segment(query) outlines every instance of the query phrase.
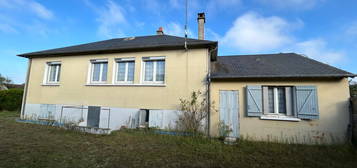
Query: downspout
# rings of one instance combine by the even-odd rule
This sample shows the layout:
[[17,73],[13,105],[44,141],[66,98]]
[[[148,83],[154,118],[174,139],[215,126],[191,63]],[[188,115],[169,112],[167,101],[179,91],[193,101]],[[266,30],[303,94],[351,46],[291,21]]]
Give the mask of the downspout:
[[208,113],[208,117],[207,119],[208,125],[207,129],[208,133],[207,132],[208,137],[210,137],[211,117],[211,96],[210,98],[211,92],[211,56],[213,52],[217,50],[217,47],[216,47],[212,49],[209,49],[208,56],[208,61],[207,59],[208,66],[207,83],[207,102],[208,110],[207,108]]
[[24,119],[25,108],[26,102],[27,97],[28,87],[30,72],[31,68],[32,60],[30,57],[28,61],[28,66],[26,78],[24,89],[23,97],[22,99],[21,114],[21,119]]

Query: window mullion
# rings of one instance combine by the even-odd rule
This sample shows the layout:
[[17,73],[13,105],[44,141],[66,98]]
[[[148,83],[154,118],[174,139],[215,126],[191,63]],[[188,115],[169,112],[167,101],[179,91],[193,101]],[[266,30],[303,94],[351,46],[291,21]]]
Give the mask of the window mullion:
[[278,88],[275,87],[274,90],[274,112],[275,114],[279,114],[279,103],[278,92]]
[[99,70],[100,74],[99,72],[99,82],[102,82],[102,77],[103,69],[104,67],[102,63],[98,64],[100,65]]
[[157,61],[153,61],[153,82],[156,82],[156,71]]
[[127,82],[128,78],[128,62],[126,62],[125,65],[125,75],[124,73],[125,76],[124,81]]
[[57,65],[55,65],[56,69],[55,74],[55,78],[54,82],[58,82],[58,76],[59,66]]

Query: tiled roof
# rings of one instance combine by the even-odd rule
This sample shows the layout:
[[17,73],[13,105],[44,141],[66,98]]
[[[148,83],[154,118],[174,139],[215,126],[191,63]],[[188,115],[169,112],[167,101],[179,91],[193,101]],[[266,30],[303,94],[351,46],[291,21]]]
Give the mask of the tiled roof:
[[[155,35],[151,36],[144,36],[124,38],[118,38],[90,43],[66,47],[47,50],[28,53],[18,55],[18,56],[30,58],[35,57],[63,56],[70,55],[78,55],[91,54],[108,53],[123,52],[138,51],[157,50],[180,49],[184,49],[184,44],[185,38],[181,37],[166,35]],[[188,48],[209,48],[214,49],[218,46],[216,41],[200,40],[196,39],[188,38],[187,43]]]
[[248,55],[222,56],[218,56],[217,61],[212,64],[212,70],[211,77],[212,79],[245,78],[267,78],[306,77],[352,77],[356,75],[354,74],[317,61],[301,55],[293,53],[281,53],[277,54]]

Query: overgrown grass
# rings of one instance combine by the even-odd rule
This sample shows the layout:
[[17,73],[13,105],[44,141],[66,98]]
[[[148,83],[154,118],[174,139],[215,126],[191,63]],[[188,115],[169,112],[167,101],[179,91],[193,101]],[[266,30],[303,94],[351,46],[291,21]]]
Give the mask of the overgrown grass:
[[355,167],[357,164],[357,152],[355,148],[349,145],[320,146],[298,145],[291,145],[272,143],[244,141],[240,141],[235,145],[225,145],[218,140],[199,137],[185,137],[165,135],[158,135],[148,131],[132,131],[128,130],[115,132],[110,135],[95,135],[76,132],[48,126],[19,123],[14,122],[19,113],[5,112],[0,112],[0,167],[9,167],[13,168],[20,167],[54,167],[58,168],[65,167],[325,167]]

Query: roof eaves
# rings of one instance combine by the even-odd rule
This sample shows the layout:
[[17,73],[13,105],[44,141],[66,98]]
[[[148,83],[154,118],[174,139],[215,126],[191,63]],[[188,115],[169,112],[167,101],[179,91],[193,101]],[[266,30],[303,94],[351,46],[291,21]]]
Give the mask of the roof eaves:
[[321,74],[303,75],[256,75],[242,76],[224,75],[212,74],[211,77],[211,79],[244,79],[263,78],[336,78],[349,77],[353,77],[351,78],[357,77],[357,74]]
[[[145,46],[137,47],[138,46],[124,48],[114,49],[93,50],[81,51],[57,52],[59,53],[39,53],[37,52],[27,53],[16,55],[18,56],[27,58],[31,58],[47,56],[65,56],[82,55],[99,54],[108,53],[129,52],[142,51],[163,50],[184,49],[184,45],[180,45],[176,44],[172,45],[173,44],[167,45],[160,44],[160,45]],[[197,43],[189,44],[188,47],[192,49],[204,47],[207,47],[212,48],[216,46],[218,42],[210,42],[206,43]]]

